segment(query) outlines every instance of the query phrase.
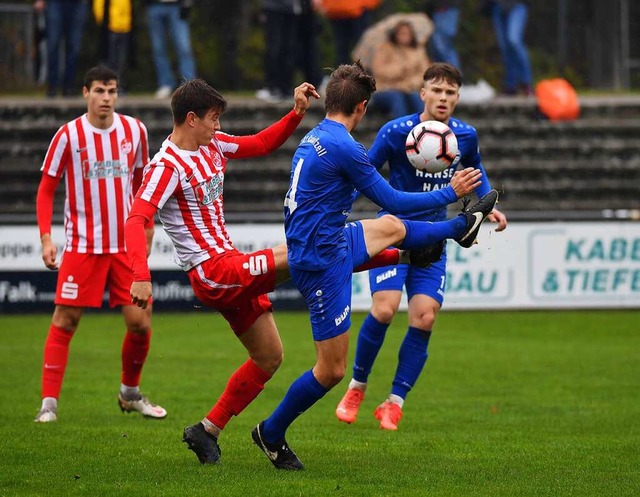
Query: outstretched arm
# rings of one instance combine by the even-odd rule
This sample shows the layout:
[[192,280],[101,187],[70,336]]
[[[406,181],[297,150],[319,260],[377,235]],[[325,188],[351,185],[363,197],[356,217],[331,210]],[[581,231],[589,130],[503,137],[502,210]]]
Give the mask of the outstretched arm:
[[303,83],[294,90],[294,108],[280,120],[254,135],[242,136],[235,136],[217,132],[216,136],[220,142],[223,153],[230,158],[241,158],[256,157],[266,155],[280,147],[291,135],[299,125],[310,105],[312,97],[318,99],[319,95],[314,86],[309,83]]
[[429,192],[403,192],[394,189],[382,178],[361,191],[365,196],[388,211],[395,214],[403,214],[443,207],[472,192],[480,183],[481,172],[474,168],[467,168],[456,172],[452,178],[450,185],[442,189]]

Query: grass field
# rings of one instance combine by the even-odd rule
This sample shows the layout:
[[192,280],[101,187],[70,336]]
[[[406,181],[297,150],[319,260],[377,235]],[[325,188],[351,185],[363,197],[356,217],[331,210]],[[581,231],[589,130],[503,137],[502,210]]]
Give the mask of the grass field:
[[[407,399],[399,432],[381,431],[371,412],[388,393],[407,316],[401,315],[393,325],[371,377],[368,392],[357,424],[340,424],[332,414],[346,387],[346,380],[297,421],[288,432],[288,440],[306,466],[305,472],[277,472],[251,441],[250,428],[271,412],[292,380],[313,364],[314,350],[305,313],[276,313],[285,348],[285,362],[262,394],[240,417],[232,420],[220,440],[223,463],[217,466],[201,466],[181,441],[182,428],[201,419],[222,390],[229,375],[246,355],[219,315],[206,313],[154,315],[154,337],[141,387],[170,413],[163,422],[120,413],[116,403],[120,367],[119,358],[123,327],[119,314],[87,314],[73,342],[56,424],[40,425],[31,422],[39,407],[42,348],[50,316],[33,315],[0,317],[0,495],[263,496],[498,496],[640,496],[640,317],[637,311],[584,311],[580,312],[487,312],[443,313],[433,337],[425,373]],[[356,313],[352,329],[357,329],[365,315]]]

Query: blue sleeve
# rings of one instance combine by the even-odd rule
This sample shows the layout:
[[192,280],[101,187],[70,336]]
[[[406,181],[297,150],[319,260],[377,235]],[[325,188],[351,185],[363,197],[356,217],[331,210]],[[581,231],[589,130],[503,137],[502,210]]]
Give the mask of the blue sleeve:
[[348,154],[343,155],[340,164],[340,168],[349,180],[355,187],[358,191],[362,192],[380,178],[384,179],[371,163],[365,148],[361,144],[354,142],[353,146]]
[[367,154],[372,164],[379,170],[389,159],[391,152],[391,148],[389,142],[389,135],[383,131],[387,125],[385,124],[379,131],[371,147],[368,151]]
[[457,196],[450,185],[442,189],[429,192],[403,192],[396,190],[390,186],[386,180],[378,173],[378,180],[367,187],[361,190],[362,194],[389,212],[397,214],[408,214],[421,211],[441,208],[449,204],[457,201]]
[[491,186],[488,177],[484,168],[481,162],[477,164],[476,163],[475,168],[481,171],[481,182],[479,186],[475,190],[476,195],[480,198],[486,194],[491,190]]

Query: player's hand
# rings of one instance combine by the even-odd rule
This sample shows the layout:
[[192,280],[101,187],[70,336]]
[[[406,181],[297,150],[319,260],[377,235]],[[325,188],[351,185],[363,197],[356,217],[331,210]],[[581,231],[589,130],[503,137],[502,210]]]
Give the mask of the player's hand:
[[500,232],[506,229],[507,225],[507,220],[506,215],[497,209],[494,208],[492,212],[487,217],[490,222],[498,223],[498,225],[495,229],[496,232]]
[[481,170],[471,167],[469,167],[455,172],[451,180],[451,185],[458,198],[463,197],[473,192],[481,183]]
[[306,82],[295,88],[294,93],[294,111],[299,115],[304,115],[309,108],[311,103],[310,97],[317,99],[321,98],[316,90],[315,86]]
[[41,237],[42,249],[42,259],[44,263],[47,268],[53,270],[57,270],[59,267],[58,263],[56,263],[57,252],[57,248],[51,239],[50,234],[46,234]]
[[152,296],[152,283],[149,281],[134,281],[131,286],[130,292],[132,299],[132,303],[145,310]]

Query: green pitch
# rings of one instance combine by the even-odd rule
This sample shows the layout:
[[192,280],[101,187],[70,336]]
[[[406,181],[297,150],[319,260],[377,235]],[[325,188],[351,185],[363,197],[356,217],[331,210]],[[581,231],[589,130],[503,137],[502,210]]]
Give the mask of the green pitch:
[[[166,420],[154,421],[120,413],[116,403],[120,367],[119,358],[123,327],[119,314],[86,314],[73,341],[56,424],[40,425],[31,422],[39,407],[41,354],[50,316],[0,316],[0,495],[256,496],[567,496],[640,496],[640,314],[636,311],[585,311],[581,312],[496,312],[442,313],[430,345],[430,356],[424,373],[407,400],[399,432],[383,432],[371,413],[388,393],[407,316],[398,316],[378,359],[358,421],[353,425],[338,423],[333,412],[347,385],[346,379],[291,427],[287,439],[307,467],[302,473],[277,472],[251,441],[250,428],[271,412],[293,379],[313,365],[315,354],[305,313],[276,313],[285,348],[285,362],[259,398],[240,417],[232,420],[221,438],[222,464],[203,467],[181,441],[182,428],[201,419],[221,392],[229,375],[246,356],[220,316],[211,313],[155,314],[152,347],[141,384],[144,392],[170,412]],[[352,329],[357,330],[364,316],[356,313]],[[355,343],[353,332],[349,368]]]

